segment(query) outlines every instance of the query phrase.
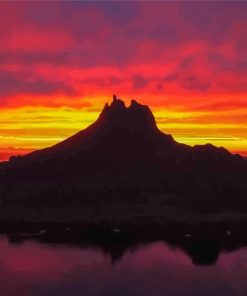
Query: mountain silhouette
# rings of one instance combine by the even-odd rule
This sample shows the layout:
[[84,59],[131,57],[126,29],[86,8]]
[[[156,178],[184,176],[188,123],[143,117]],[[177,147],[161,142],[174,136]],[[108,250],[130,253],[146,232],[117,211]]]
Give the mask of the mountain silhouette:
[[[92,125],[69,138],[51,147],[35,151],[24,156],[13,157],[7,162],[0,163],[0,202],[3,216],[23,218],[25,215],[31,219],[37,209],[43,219],[50,219],[53,214],[55,219],[70,218],[100,219],[132,218],[137,216],[160,217],[168,217],[177,216],[178,209],[181,213],[212,213],[235,212],[243,214],[247,212],[247,161],[238,154],[232,154],[224,148],[219,148],[210,144],[190,146],[176,142],[171,135],[165,134],[158,129],[153,115],[149,107],[132,100],[130,106],[126,107],[123,101],[114,96],[111,105],[106,104],[98,118]],[[55,217],[59,209],[61,216]]]

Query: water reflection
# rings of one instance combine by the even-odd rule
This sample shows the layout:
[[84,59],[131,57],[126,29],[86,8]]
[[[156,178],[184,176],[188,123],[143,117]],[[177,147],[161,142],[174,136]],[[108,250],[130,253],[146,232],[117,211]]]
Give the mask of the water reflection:
[[178,248],[189,256],[194,265],[211,265],[216,263],[221,252],[228,252],[239,249],[240,247],[247,246],[247,238],[244,232],[237,232],[237,229],[234,230],[234,235],[229,236],[227,231],[220,229],[213,233],[211,227],[203,231],[201,227],[189,233],[184,233],[184,229],[177,230],[173,228],[169,231],[162,231],[158,228],[148,232],[145,231],[141,228],[129,230],[120,230],[116,232],[113,228],[99,229],[91,229],[84,231],[60,229],[51,231],[44,231],[33,233],[20,233],[7,236],[10,243],[15,244],[21,244],[27,240],[34,240],[38,242],[51,245],[50,247],[65,245],[83,249],[92,249],[97,250],[108,256],[115,265],[124,255],[127,251],[134,252],[141,245],[151,244],[157,242],[162,242],[167,245],[172,249]]
[[[191,237],[182,239],[183,245],[174,242],[156,241],[148,241],[140,243],[129,239],[128,244],[119,238],[104,244],[87,240],[87,243],[81,243],[85,240],[79,241],[55,240],[44,236],[34,240],[26,239],[14,243],[6,237],[0,238],[0,295],[13,296],[48,295],[94,295],[122,295],[126,296],[139,295],[222,295],[226,296],[241,295],[246,295],[247,289],[246,275],[247,271],[247,248],[243,247],[230,253],[222,250],[218,243],[197,241],[190,242]],[[211,254],[206,263],[216,262],[205,267],[205,250],[207,254]],[[197,260],[204,265],[194,265],[193,261],[198,264]]]

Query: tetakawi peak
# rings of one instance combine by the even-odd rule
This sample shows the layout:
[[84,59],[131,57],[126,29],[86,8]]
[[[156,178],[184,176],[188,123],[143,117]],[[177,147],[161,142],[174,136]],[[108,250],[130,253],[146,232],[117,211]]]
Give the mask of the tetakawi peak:
[[[109,218],[107,205],[111,205],[114,209],[114,215],[129,215],[160,216],[165,217],[167,213],[166,207],[189,211],[218,212],[228,211],[247,212],[247,161],[240,156],[232,154],[225,149],[209,145],[190,146],[176,142],[171,135],[165,133],[157,128],[154,116],[149,106],[140,104],[134,99],[128,107],[115,94],[111,103],[105,105],[97,120],[85,129],[55,145],[0,164],[0,205],[23,207],[23,214],[27,206],[33,209],[38,206],[46,208],[54,206],[58,211],[62,207],[91,207],[100,209],[102,217]],[[124,214],[124,209],[130,209]]]

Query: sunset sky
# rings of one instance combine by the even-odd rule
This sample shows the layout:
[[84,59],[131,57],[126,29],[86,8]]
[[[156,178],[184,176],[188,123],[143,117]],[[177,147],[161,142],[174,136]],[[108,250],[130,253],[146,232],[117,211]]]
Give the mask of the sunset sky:
[[141,103],[148,104],[154,113],[159,127],[166,133],[172,134],[176,140],[190,145],[212,143],[217,146],[224,146],[231,151],[247,155],[247,3],[234,1],[202,2],[118,2],[34,2],[0,2],[0,160],[6,159],[11,155],[21,154],[54,144],[84,128],[96,119],[105,102],[110,102],[113,93],[124,99],[127,105],[131,99],[135,99]]

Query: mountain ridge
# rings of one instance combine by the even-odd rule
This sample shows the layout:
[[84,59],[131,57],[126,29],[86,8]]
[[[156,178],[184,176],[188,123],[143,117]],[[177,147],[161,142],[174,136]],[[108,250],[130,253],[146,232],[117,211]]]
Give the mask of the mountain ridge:
[[237,154],[232,154],[223,147],[218,148],[210,144],[193,146],[177,143],[172,136],[161,132],[156,125],[155,119],[149,107],[133,100],[128,108],[124,103],[114,95],[112,103],[105,105],[97,120],[88,127],[69,138],[51,147],[36,151],[21,157],[11,158],[9,162],[0,164],[0,204],[3,208],[16,206],[23,207],[23,212],[27,206],[33,208],[53,207],[57,209],[65,207],[75,207],[90,208],[99,211],[102,215],[107,217],[110,208],[121,217],[124,211],[133,216],[138,215],[165,216],[168,208],[201,212],[215,212],[220,213],[226,211],[247,212],[247,161]]

